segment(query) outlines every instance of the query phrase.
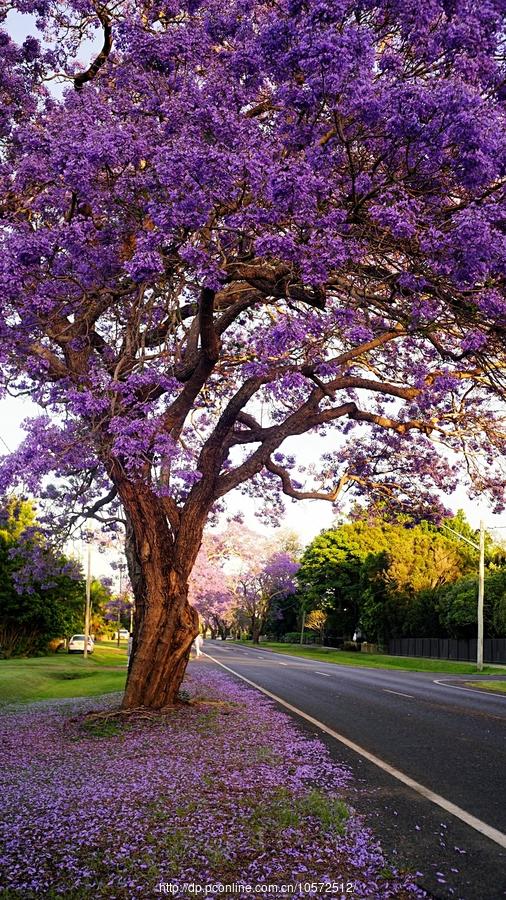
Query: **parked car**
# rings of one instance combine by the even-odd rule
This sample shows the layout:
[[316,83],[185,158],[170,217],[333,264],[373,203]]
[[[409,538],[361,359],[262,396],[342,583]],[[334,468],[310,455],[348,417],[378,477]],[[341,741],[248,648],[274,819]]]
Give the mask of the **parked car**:
[[[68,644],[68,653],[84,653],[85,641],[85,634],[76,634],[71,637]],[[93,639],[89,635],[87,649],[90,654],[94,652],[94,643]]]

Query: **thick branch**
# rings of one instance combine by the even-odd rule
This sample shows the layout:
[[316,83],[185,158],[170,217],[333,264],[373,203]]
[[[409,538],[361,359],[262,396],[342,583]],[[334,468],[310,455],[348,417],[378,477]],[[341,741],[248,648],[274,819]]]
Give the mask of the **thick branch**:
[[270,458],[266,462],[265,468],[280,478],[282,484],[283,492],[290,497],[300,500],[310,499],[323,500],[334,502],[339,495],[349,479],[348,475],[343,475],[339,480],[335,488],[331,491],[326,492],[318,491],[302,491],[298,490],[293,487],[289,473],[285,468],[277,464]]
[[186,383],[184,388],[168,409],[165,418],[165,429],[169,432],[180,429],[196,398],[212,371],[219,356],[219,339],[215,332],[213,319],[214,297],[214,292],[204,287],[201,294],[199,325],[201,341],[201,348],[198,355],[198,361]]
[[291,268],[284,264],[276,267],[267,265],[264,261],[250,264],[239,263],[232,267],[233,277],[242,280],[258,291],[266,298],[270,297],[300,302],[321,309],[325,309],[325,294],[323,289],[317,287],[310,289],[292,283],[293,274]]
[[104,40],[102,49],[94,61],[87,70],[78,74],[74,77],[74,86],[77,91],[81,90],[84,84],[94,78],[100,69],[104,65],[108,58],[112,47],[112,28],[108,14],[104,8],[97,8],[97,14],[103,28]]
[[[274,426],[265,430],[269,433],[264,436],[260,447],[255,450],[247,460],[231,472],[221,476],[217,484],[217,497],[222,496],[261,471],[269,459],[273,451],[279,447],[287,437],[305,433],[318,423],[318,418],[316,406],[323,393],[316,388],[320,398],[312,397],[298,410],[288,417],[282,424]],[[344,416],[353,414],[357,408],[355,403],[351,402],[333,409],[333,418],[337,419]]]
[[202,354],[212,363],[216,363],[219,357],[220,343],[214,327],[213,317],[215,292],[208,288],[202,288],[199,312],[199,323]]
[[30,350],[37,356],[42,359],[48,364],[49,380],[56,381],[69,377],[70,373],[66,365],[53,353],[46,347],[39,344],[32,344]]
[[405,434],[411,430],[417,430],[429,436],[437,426],[434,421],[428,422],[424,422],[421,420],[409,420],[402,422],[386,417],[358,409],[350,417],[357,421],[363,421],[375,424],[385,429],[394,431],[399,434]]

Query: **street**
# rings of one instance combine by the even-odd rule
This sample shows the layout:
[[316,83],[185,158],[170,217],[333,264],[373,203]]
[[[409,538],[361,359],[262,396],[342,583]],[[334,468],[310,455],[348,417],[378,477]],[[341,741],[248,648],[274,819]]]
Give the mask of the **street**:
[[[399,867],[407,866],[423,874],[416,881],[436,898],[460,898],[464,900],[498,900],[506,895],[506,697],[465,689],[460,683],[469,677],[340,666],[217,641],[206,641],[204,649],[208,656],[231,671],[261,687],[336,733],[336,737],[323,734],[314,724],[298,717],[301,726],[322,738],[335,758],[347,764],[355,774],[347,800],[364,816],[377,835],[390,861]],[[443,805],[426,796],[432,791]],[[408,784],[413,779],[423,792]]]

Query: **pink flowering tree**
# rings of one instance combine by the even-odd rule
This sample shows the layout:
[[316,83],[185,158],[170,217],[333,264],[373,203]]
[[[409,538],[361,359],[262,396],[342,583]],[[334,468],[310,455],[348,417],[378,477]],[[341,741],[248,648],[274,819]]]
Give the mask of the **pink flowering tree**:
[[205,629],[209,628],[213,638],[218,634],[224,639],[229,635],[233,622],[233,609],[235,605],[235,597],[230,588],[226,574],[223,568],[224,558],[224,547],[221,537],[213,536],[205,536],[190,577],[189,586],[189,600],[192,606],[196,608],[204,623]]
[[[123,705],[159,708],[175,701],[199,620],[188,600],[188,585],[206,523],[230,492],[239,488],[264,498],[271,516],[278,517],[283,496],[338,501],[344,490],[373,494],[409,511],[434,503],[434,488],[453,489],[461,470],[474,492],[489,493],[498,509],[504,500],[500,461],[505,439],[498,418],[505,352],[506,132],[503,1],[396,0],[218,0],[146,0],[12,0],[9,8],[32,16],[45,41],[30,37],[18,45],[5,28],[0,34],[0,252],[2,390],[30,395],[42,413],[26,425],[26,441],[1,465],[0,492],[21,483],[51,504],[51,522],[75,523],[79,516],[126,520],[129,568],[136,601],[136,636]],[[306,478],[283,446],[288,437],[336,434],[331,450]],[[81,41],[93,37],[98,48],[94,59],[82,63]]]

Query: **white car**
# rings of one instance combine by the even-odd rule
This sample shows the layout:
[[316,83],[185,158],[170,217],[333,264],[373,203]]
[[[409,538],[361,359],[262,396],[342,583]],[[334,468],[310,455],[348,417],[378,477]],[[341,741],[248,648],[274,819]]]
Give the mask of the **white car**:
[[[121,640],[128,640],[128,639],[130,635],[129,631],[125,629],[120,629],[119,634],[120,641]],[[116,631],[113,636],[113,640],[117,640],[118,638],[118,632]]]
[[[71,637],[68,644],[68,653],[84,653],[85,641],[85,634],[76,634]],[[93,653],[94,649],[94,644],[93,640],[89,635],[88,640],[88,653]]]

